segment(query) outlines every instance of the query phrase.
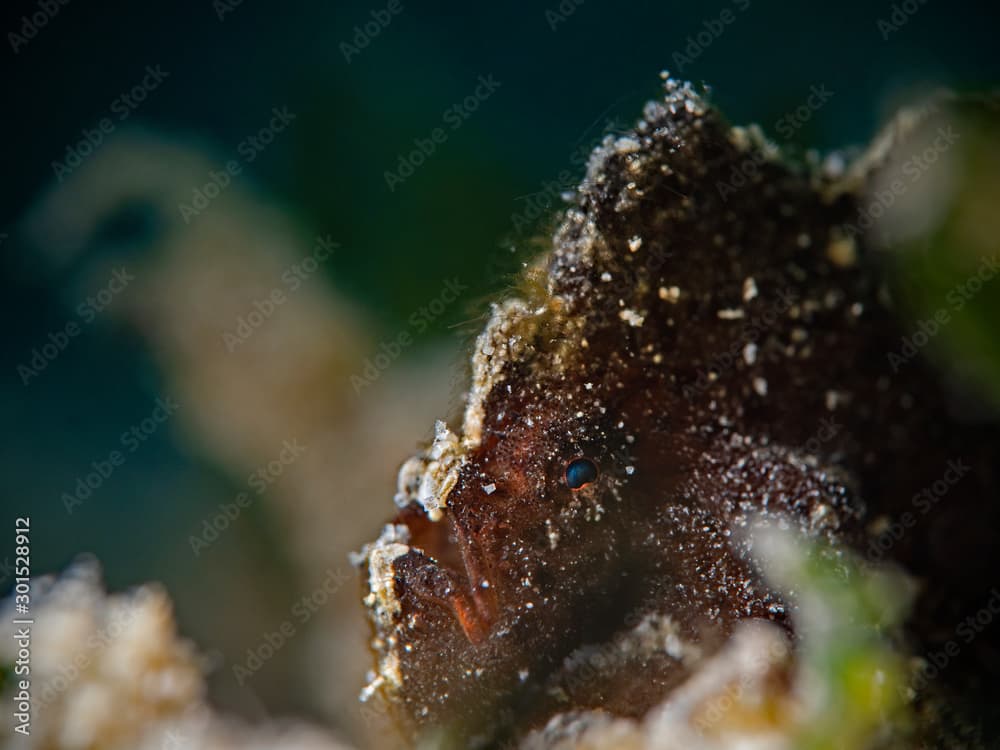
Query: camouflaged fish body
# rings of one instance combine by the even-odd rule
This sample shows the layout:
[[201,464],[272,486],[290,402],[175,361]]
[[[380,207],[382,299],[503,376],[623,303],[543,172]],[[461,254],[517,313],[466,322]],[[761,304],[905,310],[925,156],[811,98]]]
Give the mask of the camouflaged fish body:
[[[649,103],[633,132],[607,138],[592,154],[585,177],[553,238],[553,248],[528,271],[521,296],[498,303],[476,344],[464,423],[457,435],[441,422],[430,450],[408,462],[400,473],[399,514],[365,550],[366,602],[374,628],[375,678],[366,690],[391,702],[411,731],[446,724],[471,747],[540,723],[559,710],[598,707],[619,715],[639,716],[667,693],[744,618],[760,617],[788,625],[789,603],[768,588],[750,560],[743,528],[753,516],[796,525],[808,533],[863,547],[866,521],[906,506],[915,491],[939,475],[949,458],[966,454],[975,467],[968,492],[992,480],[970,437],[951,428],[942,391],[921,362],[892,374],[884,354],[899,342],[901,327],[889,309],[878,264],[861,237],[848,233],[860,197],[843,172],[788,166],[756,130],[731,127],[688,85],[667,79],[663,100]],[[935,564],[918,532],[894,551],[921,571]],[[602,648],[601,669],[581,672],[579,654]],[[591,480],[577,489],[566,468],[576,460]],[[735,173],[750,175],[749,184],[733,188]]]

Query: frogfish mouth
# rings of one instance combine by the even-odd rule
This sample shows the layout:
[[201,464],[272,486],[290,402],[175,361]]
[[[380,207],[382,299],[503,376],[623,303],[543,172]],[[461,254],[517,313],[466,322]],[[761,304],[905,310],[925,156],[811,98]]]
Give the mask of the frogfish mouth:
[[[473,347],[471,381],[460,429],[437,423],[433,444],[400,469],[395,517],[359,555],[376,667],[362,697],[386,702],[411,737],[445,726],[458,746],[495,746],[563,711],[598,707],[614,715],[639,716],[662,699],[745,618],[762,618],[792,629],[789,602],[769,586],[752,558],[751,520],[793,526],[805,534],[863,550],[874,518],[897,513],[959,455],[972,468],[941,514],[981,513],[976,498],[993,487],[996,434],[955,424],[939,381],[921,360],[894,373],[885,356],[905,333],[886,293],[881,260],[854,226],[865,183],[880,168],[877,158],[854,170],[835,163],[789,164],[756,128],[733,127],[689,85],[666,78],[662,99],[648,103],[633,131],[604,137],[551,240],[551,249],[527,268],[515,295],[497,303]],[[917,575],[928,576],[966,540],[934,541],[930,521],[899,542],[891,553]],[[996,554],[986,543],[963,554],[994,565]]]

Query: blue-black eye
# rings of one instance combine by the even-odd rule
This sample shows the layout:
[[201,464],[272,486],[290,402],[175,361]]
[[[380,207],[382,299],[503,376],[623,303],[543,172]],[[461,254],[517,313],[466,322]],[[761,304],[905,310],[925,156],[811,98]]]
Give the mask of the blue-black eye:
[[595,463],[589,459],[585,458],[578,458],[571,461],[566,468],[565,475],[567,486],[572,490],[578,490],[595,481],[598,475],[598,469]]

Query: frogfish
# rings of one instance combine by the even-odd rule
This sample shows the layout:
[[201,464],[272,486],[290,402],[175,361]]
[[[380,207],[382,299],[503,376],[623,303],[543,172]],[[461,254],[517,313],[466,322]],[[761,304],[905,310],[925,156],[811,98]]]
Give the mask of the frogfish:
[[[997,513],[998,430],[992,421],[969,424],[955,415],[949,391],[931,363],[919,357],[899,368],[888,361],[908,329],[894,305],[884,256],[857,227],[867,189],[909,131],[900,123],[858,160],[786,160],[756,127],[732,127],[694,86],[666,77],[662,97],[647,104],[633,129],[606,137],[592,152],[582,181],[561,213],[548,250],[526,266],[514,293],[494,303],[471,353],[471,377],[460,424],[436,423],[434,441],[400,468],[394,516],[358,556],[375,663],[362,697],[383,699],[408,737],[418,738],[444,726],[456,747],[499,747],[564,711],[600,709],[613,716],[640,717],[678,685],[744,621],[757,617],[794,630],[792,607],[755,565],[746,526],[760,518],[865,554],[887,523],[913,508],[914,497],[957,466],[963,474],[940,502],[884,554],[922,583],[909,628],[925,644],[987,589],[998,562]],[[585,680],[573,679],[578,648],[618,640],[626,645]]]

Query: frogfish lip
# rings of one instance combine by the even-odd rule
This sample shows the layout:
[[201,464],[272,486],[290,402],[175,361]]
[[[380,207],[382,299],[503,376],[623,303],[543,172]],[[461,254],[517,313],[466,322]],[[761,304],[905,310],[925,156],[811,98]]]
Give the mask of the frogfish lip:
[[498,614],[498,605],[495,586],[491,582],[487,564],[479,546],[462,528],[452,513],[446,512],[438,521],[432,521],[422,507],[412,504],[401,510],[394,522],[396,526],[404,526],[409,533],[410,554],[418,558],[410,574],[398,580],[397,585],[408,587],[414,595],[443,607],[453,614],[470,642],[476,645],[485,639]]

